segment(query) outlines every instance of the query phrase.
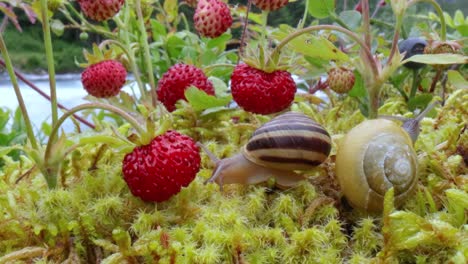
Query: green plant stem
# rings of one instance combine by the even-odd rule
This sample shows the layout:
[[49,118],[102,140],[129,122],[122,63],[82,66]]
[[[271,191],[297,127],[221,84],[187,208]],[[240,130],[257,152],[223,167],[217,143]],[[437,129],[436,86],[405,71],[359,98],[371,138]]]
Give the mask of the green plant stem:
[[[52,147],[58,135],[58,131],[60,127],[66,119],[76,113],[76,112],[88,109],[101,109],[109,111],[117,114],[126,120],[138,133],[143,138],[149,137],[152,135],[147,135],[147,133],[138,122],[138,121],[126,112],[114,106],[97,102],[79,105],[71,109],[60,117],[55,126],[53,126],[45,151],[44,156],[44,161],[46,162],[50,160]],[[55,181],[55,185],[53,184],[49,184],[49,187],[55,187],[57,179],[57,175],[53,175],[51,179],[47,183]]]
[[350,29],[346,24],[338,15],[333,12],[330,17],[332,18],[334,22],[335,22],[344,28],[348,30],[350,30]]
[[141,0],[136,0],[135,2],[138,19],[138,24],[141,36],[140,39],[140,44],[144,50],[144,59],[146,63],[147,72],[149,80],[151,91],[150,90],[153,106],[157,106],[157,96],[153,68],[151,60],[151,55],[148,43],[148,38],[141,8]]
[[318,25],[314,26],[310,26],[300,30],[296,31],[288,36],[280,42],[272,52],[271,55],[272,58],[279,58],[279,55],[282,48],[295,38],[303,34],[309,33],[314,31],[323,30],[331,30],[338,31],[347,35],[361,46],[361,49],[365,56],[365,60],[370,67],[370,69],[374,77],[379,75],[378,69],[375,61],[371,53],[369,48],[359,36],[349,30],[339,26],[331,25]]
[[418,75],[419,71],[418,69],[413,69],[412,74],[413,72],[413,77],[411,90],[410,92],[409,99],[413,98],[416,94],[417,89],[419,81]]
[[[142,99],[146,99],[146,90],[144,85],[140,77],[140,73],[137,64],[136,66],[136,61],[134,53],[131,47],[131,44],[128,30],[124,30],[122,31],[123,39],[127,48],[124,50],[127,50],[130,64],[131,70],[138,85]],[[125,9],[124,23],[122,23],[119,19],[115,19],[116,23],[122,28],[125,28],[125,25],[127,25],[129,21],[130,13],[129,15],[130,9],[127,5]]]
[[[99,34],[109,38],[115,39],[115,34],[109,32],[104,30],[102,30],[87,21],[73,6],[70,1],[65,1],[67,7],[71,10],[73,14],[80,18],[80,19],[86,28]],[[65,11],[61,12],[71,21],[76,21],[68,14],[69,13]],[[80,28],[84,28],[78,24],[77,24]]]
[[309,1],[305,1],[305,7],[303,15],[299,25],[298,28],[302,29],[304,27],[306,19],[307,19],[309,6]]
[[408,1],[407,7],[409,7],[419,2],[424,2],[432,4],[432,5],[436,11],[439,17],[441,25],[441,37],[440,35],[441,41],[446,41],[446,23],[442,8],[440,6],[435,0],[413,0],[409,2]]
[[52,125],[56,124],[58,117],[57,97],[56,93],[56,89],[55,70],[54,63],[53,50],[51,38],[51,34],[49,22],[47,0],[41,0],[41,10],[42,24],[44,40],[45,47],[46,57],[48,67],[50,90],[50,97],[52,117]]
[[364,34],[365,43],[369,50],[370,50],[371,46],[371,41],[370,22],[369,5],[369,1],[367,0],[361,0],[362,8],[362,22]]
[[31,143],[31,145],[34,150],[39,150],[38,145],[35,137],[33,131],[31,122],[22,96],[14,70],[13,66],[10,59],[6,45],[3,38],[3,34],[0,34],[0,52],[4,58],[6,67],[18,101],[18,104],[21,110],[24,120],[26,128],[27,136]]
[[398,49],[398,44],[400,29],[401,28],[403,19],[401,18],[404,16],[397,16],[396,19],[396,24],[394,30],[394,34],[393,38],[392,43],[390,54],[388,59],[388,63],[391,63],[394,56]]

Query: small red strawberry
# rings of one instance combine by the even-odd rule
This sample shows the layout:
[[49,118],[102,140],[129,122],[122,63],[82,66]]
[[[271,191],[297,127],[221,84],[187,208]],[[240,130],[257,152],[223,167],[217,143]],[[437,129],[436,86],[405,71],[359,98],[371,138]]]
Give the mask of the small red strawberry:
[[187,187],[194,179],[200,168],[200,164],[201,160],[198,147],[192,139],[175,131],[170,130],[165,133],[156,137],[147,145],[137,147],[123,158],[122,169],[124,179],[133,195],[139,197],[145,201],[163,202],[179,192],[182,187]]
[[94,20],[99,21],[103,21],[108,19],[112,17],[119,12],[124,3],[124,0],[78,0],[81,9],[86,16]]
[[245,110],[251,112],[259,114],[269,114],[279,112],[290,106],[294,98],[297,89],[296,85],[289,72],[282,70],[276,70],[269,73],[259,69],[250,66],[246,64],[238,64],[234,70],[231,77],[231,89],[234,101]]
[[192,65],[188,65],[179,63],[172,66],[162,77],[159,81],[157,90],[158,98],[165,106],[168,111],[174,111],[176,102],[181,99],[185,100],[185,96],[184,94],[185,90],[191,86],[194,86],[210,95],[214,95],[214,88],[212,84],[205,75],[202,70]]
[[227,4],[219,0],[199,0],[195,11],[194,18],[194,24],[195,28],[200,35],[205,37],[214,38],[219,36],[225,32],[231,27],[233,20],[231,15],[230,10]]
[[332,68],[328,73],[328,79],[327,81],[329,88],[336,92],[341,94],[349,91],[353,88],[355,81],[355,77],[353,71],[349,69],[342,67],[338,67],[340,68]]
[[278,9],[288,4],[289,0],[253,0],[252,3],[261,9],[265,11],[273,11]]
[[119,62],[115,60],[104,60],[88,67],[84,70],[81,76],[81,80],[84,88],[90,95],[100,98],[105,98],[114,96],[118,94],[125,83],[127,74],[125,67]]

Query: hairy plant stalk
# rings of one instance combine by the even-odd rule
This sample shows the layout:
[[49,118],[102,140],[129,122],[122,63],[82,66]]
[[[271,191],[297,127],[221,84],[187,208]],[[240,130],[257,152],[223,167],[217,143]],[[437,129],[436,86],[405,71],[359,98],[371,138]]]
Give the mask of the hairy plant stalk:
[[441,25],[441,37],[440,35],[441,41],[446,41],[446,23],[442,8],[440,6],[435,0],[413,0],[409,2],[408,1],[407,7],[411,7],[410,6],[420,2],[424,2],[429,3],[433,6],[437,13],[439,17]]
[[157,96],[153,68],[151,60],[151,55],[148,43],[148,38],[145,25],[141,7],[141,0],[136,0],[135,2],[137,15],[138,19],[138,26],[141,34],[140,41],[140,46],[143,47],[144,53],[144,59],[146,64],[147,72],[149,80],[151,90],[150,90],[152,101],[153,106],[156,106],[157,102]]
[[245,20],[243,26],[242,33],[241,37],[239,50],[238,62],[239,64],[239,61],[244,54],[244,47],[246,42],[248,22],[248,18],[252,4],[252,0],[248,0],[246,13]]
[[369,5],[369,1],[367,0],[361,0],[362,6],[362,22],[364,34],[365,43],[368,48],[370,49],[371,47],[371,39],[370,24]]
[[58,118],[57,99],[56,91],[55,68],[54,63],[53,50],[51,38],[51,34],[49,22],[47,0],[41,0],[41,10],[42,24],[46,57],[48,68],[49,79],[50,87],[50,97],[52,117],[52,125],[56,124]]
[[18,102],[18,104],[21,110],[25,124],[26,128],[27,135],[33,149],[38,150],[38,145],[33,131],[31,122],[20,90],[18,82],[15,75],[13,66],[10,59],[6,45],[3,38],[3,34],[0,34],[0,51],[5,61],[5,65],[8,73],[16,95]]

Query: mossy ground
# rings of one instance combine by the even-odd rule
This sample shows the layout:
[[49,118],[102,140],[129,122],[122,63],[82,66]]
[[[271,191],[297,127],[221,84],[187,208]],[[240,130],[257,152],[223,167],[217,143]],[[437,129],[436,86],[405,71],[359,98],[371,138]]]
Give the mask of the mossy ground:
[[[332,108],[319,111],[317,106],[303,101],[294,103],[291,110],[305,113],[324,125],[333,136],[334,143],[330,159],[315,170],[304,173],[309,180],[290,190],[278,190],[270,183],[253,186],[227,185],[222,192],[216,184],[202,184],[211,174],[213,167],[207,156],[203,154],[202,168],[193,182],[170,200],[162,203],[146,203],[132,196],[122,178],[120,166],[123,155],[105,145],[81,147],[67,157],[61,168],[61,187],[55,190],[48,190],[42,176],[26,156],[17,161],[4,156],[5,165],[0,173],[0,257],[0,263],[270,263],[466,263],[468,259],[468,175],[461,151],[468,148],[468,134],[465,129],[468,118],[468,89],[452,92],[445,105],[433,115],[423,120],[421,134],[415,146],[419,163],[419,183],[415,194],[399,210],[392,210],[391,202],[384,214],[370,215],[351,208],[344,203],[334,172],[334,156],[336,152],[336,143],[344,133],[364,119],[351,99],[345,99]],[[184,105],[173,114],[173,127],[201,141],[219,157],[231,156],[244,144],[254,130],[269,118],[249,114],[242,111],[222,112],[203,119],[188,106]],[[398,99],[390,99],[380,108],[380,113],[410,116],[404,102]]]

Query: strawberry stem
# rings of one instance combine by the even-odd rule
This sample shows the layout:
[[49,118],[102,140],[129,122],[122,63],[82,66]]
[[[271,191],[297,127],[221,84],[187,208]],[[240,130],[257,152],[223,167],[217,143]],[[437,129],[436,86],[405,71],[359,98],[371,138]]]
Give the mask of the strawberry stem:
[[282,48],[295,38],[303,34],[309,33],[314,31],[325,30],[331,30],[338,31],[347,35],[352,39],[358,43],[362,48],[362,52],[364,52],[365,58],[367,62],[371,69],[371,71],[374,77],[378,76],[378,68],[369,48],[361,38],[357,35],[351,31],[339,26],[333,25],[317,25],[313,26],[310,26],[292,33],[280,42],[273,51],[271,55],[271,58],[279,59],[279,55]]
[[[123,40],[128,48],[128,53],[129,61],[131,66],[131,70],[138,85],[139,91],[140,89],[141,98],[144,99],[146,98],[146,90],[142,81],[140,77],[140,74],[138,66],[136,64],[135,56],[133,50],[129,47],[131,47],[131,44],[128,30],[122,30]],[[129,23],[130,12],[130,8],[127,6],[123,9],[125,10],[124,19],[124,23],[122,23],[119,19],[115,19],[116,23],[123,27]],[[125,5],[127,5],[126,1]]]
[[144,50],[144,59],[146,63],[147,72],[149,80],[151,90],[150,90],[152,101],[153,106],[156,106],[157,102],[157,96],[155,83],[152,64],[151,59],[151,55],[149,47],[147,40],[148,38],[145,25],[141,7],[141,0],[136,0],[135,2],[137,15],[138,19],[138,24],[141,36],[140,37],[140,44]]
[[[44,161],[47,162],[51,160],[52,148],[54,142],[55,142],[58,135],[58,131],[60,127],[66,119],[74,114],[79,111],[89,109],[101,109],[109,111],[117,114],[127,121],[138,133],[143,139],[143,141],[148,141],[145,139],[151,137],[142,127],[142,125],[135,119],[131,115],[119,108],[114,106],[97,102],[82,104],[71,109],[68,112],[64,113],[53,127],[45,150],[44,157]],[[48,173],[45,173],[46,180],[49,188],[55,188],[57,180],[57,175]]]
[[371,40],[370,23],[369,1],[367,0],[361,0],[362,8],[362,21],[363,29],[364,33],[365,43],[368,49],[370,49],[371,45]]
[[439,17],[441,26],[441,37],[440,35],[441,41],[446,41],[446,23],[443,11],[438,3],[434,0],[412,0],[407,3],[407,7],[411,7],[410,6],[419,2],[424,2],[432,4],[432,5],[436,11]]
[[246,40],[247,31],[248,23],[248,19],[252,3],[252,0],[248,0],[246,14],[243,27],[240,44],[239,51],[238,62],[239,64],[239,61],[244,54],[244,48]]
[[[19,106],[23,116],[26,128],[26,132],[31,145],[34,150],[38,150],[38,145],[35,137],[33,131],[31,122],[22,96],[14,70],[6,45],[3,38],[3,34],[0,32],[0,51],[5,61],[5,65],[9,75],[12,84],[18,101]],[[8,19],[5,16],[4,19]]]
[[48,72],[49,76],[51,105],[52,119],[52,125],[56,124],[58,117],[57,103],[56,86],[55,73],[53,52],[50,27],[49,23],[48,10],[47,0],[41,0],[41,10],[42,24],[44,40],[45,47],[46,57],[48,68]]

